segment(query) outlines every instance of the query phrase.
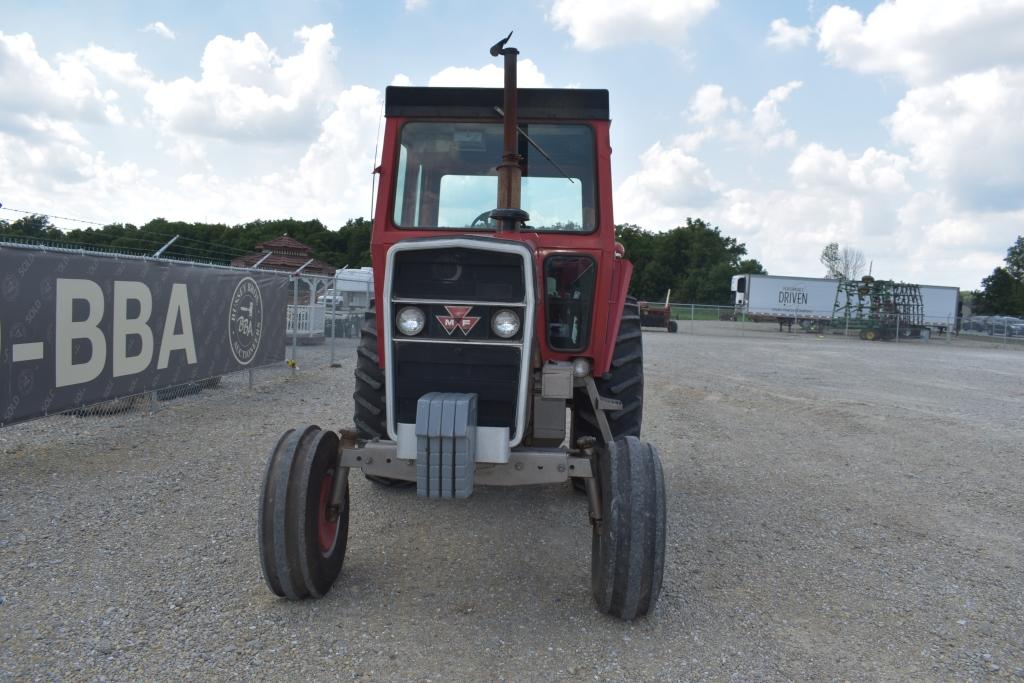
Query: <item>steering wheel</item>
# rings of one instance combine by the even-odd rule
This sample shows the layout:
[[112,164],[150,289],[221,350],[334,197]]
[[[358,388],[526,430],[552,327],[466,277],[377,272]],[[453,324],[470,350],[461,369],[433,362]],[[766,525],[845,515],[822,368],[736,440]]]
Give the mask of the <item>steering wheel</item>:
[[483,225],[487,225],[490,221],[490,215],[491,211],[487,210],[478,215],[471,223],[470,228],[476,227],[478,224]]

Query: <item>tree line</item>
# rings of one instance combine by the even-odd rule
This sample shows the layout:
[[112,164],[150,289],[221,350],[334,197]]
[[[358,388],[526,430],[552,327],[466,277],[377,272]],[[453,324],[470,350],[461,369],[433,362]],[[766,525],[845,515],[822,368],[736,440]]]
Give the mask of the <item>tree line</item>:
[[47,216],[29,215],[12,222],[0,220],[0,235],[63,246],[152,255],[177,234],[179,238],[162,253],[167,258],[224,263],[255,250],[257,244],[268,241],[285,233],[311,247],[315,257],[337,267],[347,266],[351,268],[370,265],[370,221],[361,218],[351,219],[338,229],[331,229],[318,220],[259,220],[232,226],[220,223],[189,223],[158,218],[140,226],[118,223],[63,231],[52,224]]
[[[54,226],[45,215],[29,215],[10,222],[0,220],[0,235],[67,246],[145,254],[152,254],[176,235],[180,236],[162,255],[168,258],[226,263],[233,258],[253,251],[258,243],[267,241],[285,233],[311,247],[315,257],[337,267],[347,266],[351,268],[370,265],[371,222],[363,218],[352,219],[335,230],[316,220],[259,220],[232,226],[220,223],[178,222],[158,218],[140,226],[119,223],[64,231]],[[746,246],[700,219],[687,219],[684,225],[664,232],[651,232],[632,224],[616,225],[616,237],[625,247],[627,256],[635,266],[630,293],[642,300],[662,301],[670,289],[672,301],[728,305],[732,300],[730,278],[737,273],[765,273],[758,260],[747,258]]]

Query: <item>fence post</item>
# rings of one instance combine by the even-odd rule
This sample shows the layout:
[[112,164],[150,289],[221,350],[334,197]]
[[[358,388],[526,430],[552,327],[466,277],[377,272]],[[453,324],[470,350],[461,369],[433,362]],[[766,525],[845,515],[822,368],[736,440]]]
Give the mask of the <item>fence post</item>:
[[248,368],[248,387],[251,392],[254,387],[254,372],[252,368]]
[[294,378],[296,373],[297,353],[297,333],[299,312],[298,309],[298,286],[299,282],[298,277],[294,277],[293,281],[294,285],[293,287],[292,328],[293,335],[292,342],[292,356],[291,373]]
[[690,305],[690,311],[691,315],[690,320],[690,330],[691,334],[694,334],[694,310],[695,306],[692,302]]
[[331,304],[330,323],[331,327],[330,344],[330,367],[336,367],[335,356],[336,318],[336,301],[338,294],[338,282],[335,276],[333,287],[333,293],[331,297]]
[[897,314],[896,319],[896,342],[899,343],[900,339],[900,318],[899,314]]

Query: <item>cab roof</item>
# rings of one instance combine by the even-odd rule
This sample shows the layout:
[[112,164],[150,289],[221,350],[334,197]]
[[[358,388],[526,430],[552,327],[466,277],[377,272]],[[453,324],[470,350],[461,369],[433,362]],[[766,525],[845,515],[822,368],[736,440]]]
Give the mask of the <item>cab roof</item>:
[[[504,90],[499,88],[417,87],[388,86],[385,95],[385,114],[389,117],[418,118],[472,118],[500,120],[500,116],[494,109],[503,105]],[[542,89],[520,88],[518,92],[518,118],[525,119],[609,120],[608,90],[599,89]]]

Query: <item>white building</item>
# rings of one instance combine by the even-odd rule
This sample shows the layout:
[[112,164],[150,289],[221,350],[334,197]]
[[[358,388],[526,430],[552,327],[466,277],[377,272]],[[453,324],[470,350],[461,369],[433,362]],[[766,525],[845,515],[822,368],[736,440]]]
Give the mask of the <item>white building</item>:
[[336,305],[348,308],[366,308],[373,296],[373,267],[363,267],[356,269],[344,269],[336,271],[334,290],[339,296],[339,300]]

